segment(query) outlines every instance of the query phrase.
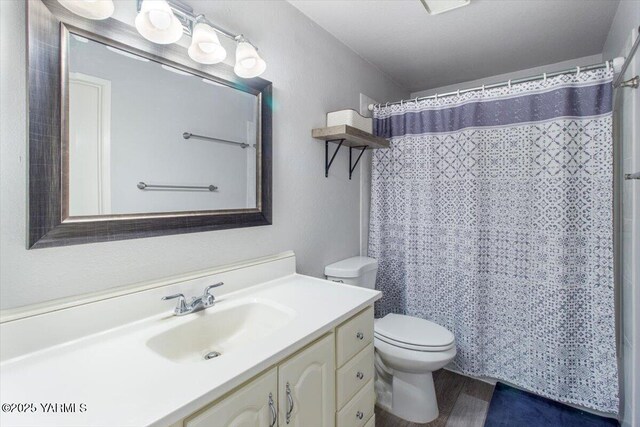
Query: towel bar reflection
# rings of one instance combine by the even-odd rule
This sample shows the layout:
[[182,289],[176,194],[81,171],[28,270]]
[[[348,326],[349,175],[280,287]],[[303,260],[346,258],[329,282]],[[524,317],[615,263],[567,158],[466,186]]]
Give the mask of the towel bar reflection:
[[186,139],[194,138],[203,140],[217,142],[239,146],[244,149],[250,146],[248,143],[241,142],[230,140],[219,138],[210,137],[201,135],[197,135],[189,132],[183,132],[183,138]]
[[637,173],[633,173],[625,174],[624,176],[625,180],[639,180],[640,178],[640,172],[635,172]]
[[196,189],[203,189],[212,192],[216,191],[219,188],[215,185],[201,186],[173,185],[146,184],[145,182],[139,182],[136,187],[142,190],[155,188],[160,189],[171,189],[178,190],[185,189],[189,190]]

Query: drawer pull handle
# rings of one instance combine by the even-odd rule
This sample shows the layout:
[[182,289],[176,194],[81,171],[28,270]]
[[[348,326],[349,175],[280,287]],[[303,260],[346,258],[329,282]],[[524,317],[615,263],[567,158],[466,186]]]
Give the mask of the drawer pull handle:
[[357,418],[361,420],[362,418],[363,420],[364,414],[364,413],[360,411],[358,411],[356,415]]
[[357,379],[361,380],[365,377],[364,376],[363,372],[359,371],[356,374]]
[[271,413],[272,419],[270,425],[269,423],[269,427],[274,427],[277,421],[277,411],[276,411],[273,399],[272,393],[269,393],[269,407],[271,411]]
[[291,419],[292,412],[294,408],[294,403],[290,387],[290,385],[287,381],[286,386],[286,393],[288,401],[288,405],[286,416],[286,423],[289,424]]
[[356,337],[358,338],[356,339],[363,340],[364,338],[364,334],[361,332],[357,332]]

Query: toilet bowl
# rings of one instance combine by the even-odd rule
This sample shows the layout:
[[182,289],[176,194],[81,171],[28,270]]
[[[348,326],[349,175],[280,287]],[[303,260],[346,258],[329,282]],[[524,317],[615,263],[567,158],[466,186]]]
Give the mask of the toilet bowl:
[[433,379],[432,372],[446,366],[456,355],[454,336],[446,328],[426,320],[404,315],[389,314],[375,322],[374,345],[376,353],[376,382],[377,404],[387,411],[408,421],[419,423],[429,422],[437,418],[439,414]]
[[[419,423],[429,422],[437,418],[439,413],[434,386],[432,372],[447,365],[456,355],[454,335],[445,328],[430,321],[410,316],[395,314],[389,314],[375,321],[374,341],[376,364],[376,404],[384,410],[408,421]],[[339,261],[325,267],[326,279],[352,285],[374,289],[377,270],[377,260],[360,256]]]

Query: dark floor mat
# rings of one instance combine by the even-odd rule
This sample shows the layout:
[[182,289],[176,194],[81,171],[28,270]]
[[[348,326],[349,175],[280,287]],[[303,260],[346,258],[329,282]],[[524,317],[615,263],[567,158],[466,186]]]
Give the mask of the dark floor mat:
[[619,426],[618,420],[598,416],[528,392],[514,388],[502,383],[497,382],[489,407],[484,427],[547,427],[600,427]]

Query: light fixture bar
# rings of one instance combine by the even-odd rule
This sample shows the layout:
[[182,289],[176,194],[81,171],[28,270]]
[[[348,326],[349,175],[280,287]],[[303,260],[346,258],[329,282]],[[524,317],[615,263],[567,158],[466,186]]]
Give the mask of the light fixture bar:
[[201,14],[201,15],[196,16],[195,19],[197,22],[201,22],[205,23],[214,29],[215,31],[224,36],[235,41],[237,41],[239,37],[242,37],[242,35],[235,35],[226,30],[221,28],[206,18],[206,16]]
[[234,41],[236,45],[236,51],[234,73],[239,77],[247,79],[259,77],[265,70],[267,65],[263,58],[259,55],[257,47],[241,34],[234,34],[208,20],[206,16],[202,14],[196,15],[191,7],[177,0],[137,0],[138,14],[135,21],[138,32],[149,41],[159,44],[167,44],[177,42],[185,34],[191,37],[191,43],[188,49],[188,55],[193,61],[203,64],[216,64],[225,60],[227,52],[220,42],[218,34]]
[[[234,41],[238,42],[242,41],[250,44],[257,50],[259,49],[241,34],[234,34],[213,23],[202,14],[195,15],[192,8],[190,6],[176,0],[167,0],[168,4],[174,13],[183,25],[184,33],[191,37],[192,35],[193,26],[199,22],[205,23],[218,33]],[[141,11],[142,0],[137,0],[137,12]]]
[[245,42],[250,44],[257,50],[259,49],[241,34],[236,35],[220,27],[212,22],[204,15],[200,14],[193,18],[193,23],[200,22],[206,23],[208,25],[215,31],[220,34],[234,41],[239,42]]

